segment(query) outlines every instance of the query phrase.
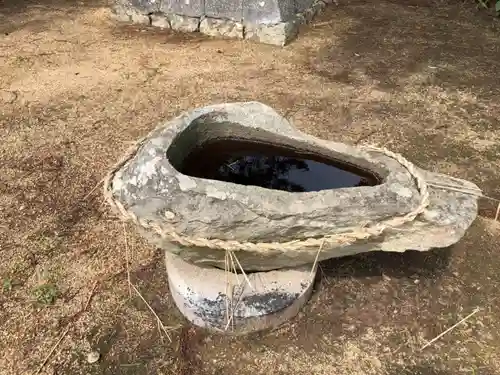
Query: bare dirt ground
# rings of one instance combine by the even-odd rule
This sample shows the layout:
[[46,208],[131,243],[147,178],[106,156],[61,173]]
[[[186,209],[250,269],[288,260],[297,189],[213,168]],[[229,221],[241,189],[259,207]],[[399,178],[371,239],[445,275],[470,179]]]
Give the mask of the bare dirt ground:
[[[373,254],[325,262],[314,296],[299,316],[276,331],[239,338],[215,336],[190,326],[181,318],[169,296],[162,256],[129,230],[127,236],[132,255],[132,280],[166,325],[174,328],[171,342],[160,333],[155,319],[140,298],[129,295],[124,263],[125,234],[121,223],[108,213],[99,190],[91,191],[132,142],[162,121],[190,108],[224,101],[260,100],[292,119],[298,128],[317,136],[345,142],[367,141],[400,152],[422,167],[474,181],[489,195],[500,199],[500,100],[500,25],[470,4],[423,1],[342,2],[329,8],[314,24],[303,28],[299,40],[285,48],[175,34],[113,23],[104,4],[68,1],[38,3],[9,0],[0,4],[0,287],[0,374],[35,374],[50,354],[40,374],[277,374],[500,375],[500,225],[492,220],[496,204],[483,200],[478,219],[459,245],[427,253]],[[419,347],[478,307],[480,312],[423,351]],[[100,362],[87,364],[87,353],[92,349],[102,353]]]

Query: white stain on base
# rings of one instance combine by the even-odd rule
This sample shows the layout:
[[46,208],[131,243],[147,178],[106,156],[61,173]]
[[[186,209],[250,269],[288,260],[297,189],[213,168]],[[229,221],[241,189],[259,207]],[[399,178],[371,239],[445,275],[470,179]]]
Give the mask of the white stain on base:
[[407,188],[400,184],[396,183],[394,183],[391,187],[390,185],[390,190],[402,197],[409,198],[413,197],[413,193],[411,189]]
[[196,182],[190,178],[184,175],[180,174],[179,173],[176,177],[179,183],[179,188],[180,186],[181,191],[187,191],[193,189],[197,186]]
[[157,167],[156,169],[157,163],[162,159],[159,157],[155,157],[154,159],[150,160],[142,165],[140,171],[140,181],[142,185],[148,184],[146,183],[157,174]]
[[207,186],[206,193],[207,196],[222,200],[226,200],[227,198],[227,193],[221,191],[211,186]]

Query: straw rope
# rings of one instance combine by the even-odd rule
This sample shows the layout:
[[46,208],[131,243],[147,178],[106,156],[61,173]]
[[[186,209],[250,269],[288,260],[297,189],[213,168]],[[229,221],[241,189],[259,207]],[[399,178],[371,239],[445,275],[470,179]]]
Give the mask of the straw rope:
[[113,197],[111,184],[116,172],[132,158],[147,139],[146,137],[137,141],[113,167],[104,180],[104,197],[113,210],[125,221],[129,221],[145,229],[150,229],[163,238],[183,246],[194,247],[206,247],[211,249],[231,251],[245,251],[263,253],[274,251],[289,252],[298,250],[316,252],[319,246],[333,244],[342,246],[351,244],[357,241],[379,236],[388,228],[396,228],[412,221],[425,210],[429,203],[429,194],[427,184],[414,165],[402,156],[386,149],[372,146],[361,146],[368,151],[379,152],[395,160],[405,167],[413,178],[420,195],[420,202],[415,209],[402,216],[397,216],[371,226],[362,226],[347,232],[326,235],[320,238],[312,238],[282,242],[241,242],[233,240],[226,240],[202,238],[193,238],[181,235],[168,228],[163,228],[160,223],[147,221],[138,217],[133,213],[129,211],[118,201]]

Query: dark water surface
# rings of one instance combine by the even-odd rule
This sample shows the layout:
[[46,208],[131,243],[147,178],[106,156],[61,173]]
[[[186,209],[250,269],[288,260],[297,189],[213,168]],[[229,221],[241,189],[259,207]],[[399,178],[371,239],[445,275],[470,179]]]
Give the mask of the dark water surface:
[[372,186],[380,183],[379,178],[374,174],[337,161],[331,160],[317,154],[299,153],[292,149],[260,143],[236,140],[214,140],[194,149],[185,157],[178,171],[184,174],[201,178],[230,182],[243,185],[251,185],[271,189],[292,192],[309,192],[359,186]]

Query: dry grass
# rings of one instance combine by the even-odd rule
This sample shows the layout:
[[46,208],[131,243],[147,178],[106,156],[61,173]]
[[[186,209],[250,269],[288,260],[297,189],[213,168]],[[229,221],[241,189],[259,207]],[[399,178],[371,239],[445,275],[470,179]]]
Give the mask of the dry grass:
[[[122,224],[109,214],[95,186],[131,143],[160,122],[190,108],[227,101],[260,100],[290,117],[296,126],[317,136],[348,142],[371,142],[399,152],[421,167],[471,179],[491,197],[500,198],[498,73],[500,69],[500,27],[461,5],[434,7],[430,1],[413,0],[412,6],[393,2],[366,3],[358,1],[332,8],[314,25],[305,29],[297,42],[283,49],[237,41],[226,41],[166,33],[132,26],[118,27],[109,21],[107,9],[86,3],[78,5],[68,1],[35,6],[18,1],[13,9],[0,4],[0,184],[0,276],[3,288],[0,297],[0,368],[5,375],[34,374],[50,353],[40,373],[45,374],[237,374],[426,374],[500,374],[499,258],[498,253],[499,222],[493,222],[497,206],[494,202],[482,202],[480,216],[464,239],[455,247],[428,253],[372,254],[321,263],[321,275],[316,293],[299,317],[275,332],[235,339],[213,335],[188,327],[170,300],[162,257],[134,233],[126,234],[130,267],[127,273]],[[38,303],[31,293],[43,280],[51,282],[58,292],[51,304]],[[469,314],[478,305],[482,310],[422,351],[421,346]],[[152,311],[165,326],[185,326],[171,334],[173,343],[164,340]],[[85,355],[95,349],[101,354],[100,362],[90,365]],[[139,297],[129,298],[129,288],[133,283],[151,309]],[[64,332],[64,339],[49,353]]]

